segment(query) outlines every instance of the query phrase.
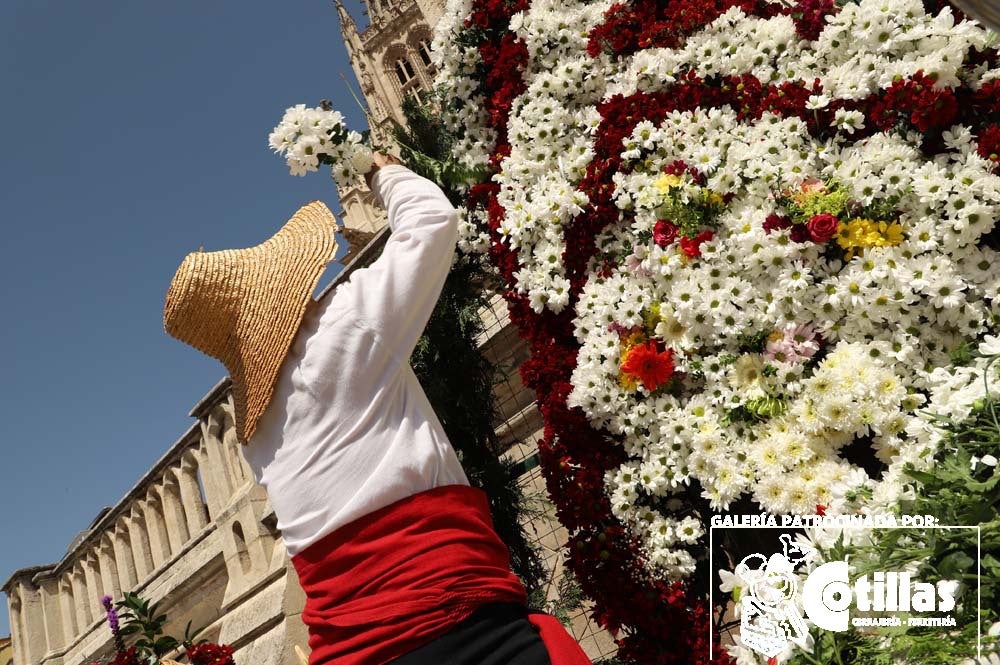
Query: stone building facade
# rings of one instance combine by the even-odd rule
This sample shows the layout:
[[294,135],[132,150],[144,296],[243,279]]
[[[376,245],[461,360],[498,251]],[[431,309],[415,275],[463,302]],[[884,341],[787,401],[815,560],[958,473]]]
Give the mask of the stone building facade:
[[[370,129],[374,138],[380,143],[391,144],[391,120],[405,124],[401,104],[407,96],[422,101],[431,89],[436,71],[431,61],[430,52],[434,26],[444,9],[444,0],[364,0],[365,8],[370,24],[361,31],[341,0],[335,0],[343,39],[354,74],[368,108]],[[338,188],[341,205],[339,214],[346,226],[366,231],[378,231],[385,223],[384,212],[373,204],[372,192],[360,182],[355,186]]]
[[[228,379],[223,379],[190,411],[194,423],[115,506],[103,510],[57,563],[16,570],[1,588],[7,594],[13,653],[11,665],[83,665],[111,653],[113,645],[99,599],[107,593],[119,599],[124,591],[134,591],[161,605],[171,618],[167,634],[182,635],[187,622],[207,627],[203,637],[235,646],[238,665],[300,665],[293,647],[307,648],[307,633],[300,617],[305,599],[276,526],[276,519],[263,489],[255,483],[236,439]],[[370,24],[360,32],[340,0],[334,0],[352,66],[372,114],[372,131],[386,139],[387,118],[403,121],[400,105],[405,95],[421,95],[429,89],[435,71],[423,48],[429,48],[432,27],[443,11],[444,0],[365,0]],[[504,368],[504,379],[494,389],[499,415],[495,425],[509,457],[523,464],[522,486],[544,500],[544,484],[537,466],[537,443],[543,426],[532,392],[522,385],[517,369],[528,353],[508,317],[501,297],[480,313],[486,327],[479,346],[492,362]],[[374,205],[371,192],[363,185],[339,190],[345,234],[352,246],[347,267],[331,282],[329,290],[377,257],[388,236],[384,211]],[[550,598],[557,593],[566,534],[551,514],[529,523],[550,572]],[[594,659],[614,653],[611,637],[594,627],[582,609],[572,616],[572,631]]]

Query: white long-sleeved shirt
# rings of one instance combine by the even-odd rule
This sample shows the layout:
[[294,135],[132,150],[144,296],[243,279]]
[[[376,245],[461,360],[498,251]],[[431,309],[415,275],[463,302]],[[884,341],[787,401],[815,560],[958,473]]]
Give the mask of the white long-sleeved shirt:
[[468,483],[460,463],[408,360],[435,306],[449,270],[457,241],[457,212],[437,185],[400,165],[387,165],[376,171],[371,188],[386,207],[391,233],[380,257],[368,267],[358,270],[319,302],[310,304],[279,374],[274,394],[243,452],[258,482],[267,489],[286,547],[292,556],[343,525],[406,497],[439,486]]

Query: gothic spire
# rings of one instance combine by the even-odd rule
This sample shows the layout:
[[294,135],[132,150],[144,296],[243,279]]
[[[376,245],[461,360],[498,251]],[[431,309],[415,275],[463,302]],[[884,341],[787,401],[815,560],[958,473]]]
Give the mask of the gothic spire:
[[357,27],[353,18],[343,4],[342,0],[335,0],[335,4],[337,9],[341,25],[341,29],[345,36],[357,33]]

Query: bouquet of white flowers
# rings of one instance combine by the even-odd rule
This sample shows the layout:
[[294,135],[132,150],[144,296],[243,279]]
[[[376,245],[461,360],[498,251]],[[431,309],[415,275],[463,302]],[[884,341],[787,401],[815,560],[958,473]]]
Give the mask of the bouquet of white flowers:
[[269,135],[269,144],[274,151],[284,156],[292,174],[301,176],[318,170],[320,163],[331,166],[333,177],[339,186],[343,187],[363,178],[373,165],[373,152],[371,147],[365,144],[364,138],[360,133],[347,129],[342,114],[326,107],[308,108],[302,103],[287,109],[281,121]]

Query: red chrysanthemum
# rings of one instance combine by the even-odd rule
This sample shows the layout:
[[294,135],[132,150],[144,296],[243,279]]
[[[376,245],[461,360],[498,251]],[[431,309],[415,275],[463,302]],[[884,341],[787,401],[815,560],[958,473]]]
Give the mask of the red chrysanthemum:
[[682,237],[679,244],[684,253],[689,257],[693,258],[701,255],[701,251],[700,247],[702,243],[713,238],[715,232],[709,231],[703,231],[693,238],[687,237]]
[[650,340],[643,344],[633,347],[629,352],[625,361],[621,366],[621,370],[627,374],[638,378],[643,384],[646,389],[652,391],[672,377],[674,372],[673,350],[658,351],[655,341]]
[[191,647],[186,653],[192,665],[234,665],[233,654],[233,648],[228,645],[221,645],[210,643],[205,643]]
[[764,220],[763,228],[767,234],[769,234],[776,230],[786,229],[792,226],[792,221],[789,217],[773,213]]
[[995,168],[1000,162],[1000,125],[995,124],[991,124],[982,131],[978,137],[978,141],[977,151],[980,156],[992,162]]
[[116,653],[115,658],[107,665],[139,665],[140,660],[135,646],[127,648],[127,650]]

